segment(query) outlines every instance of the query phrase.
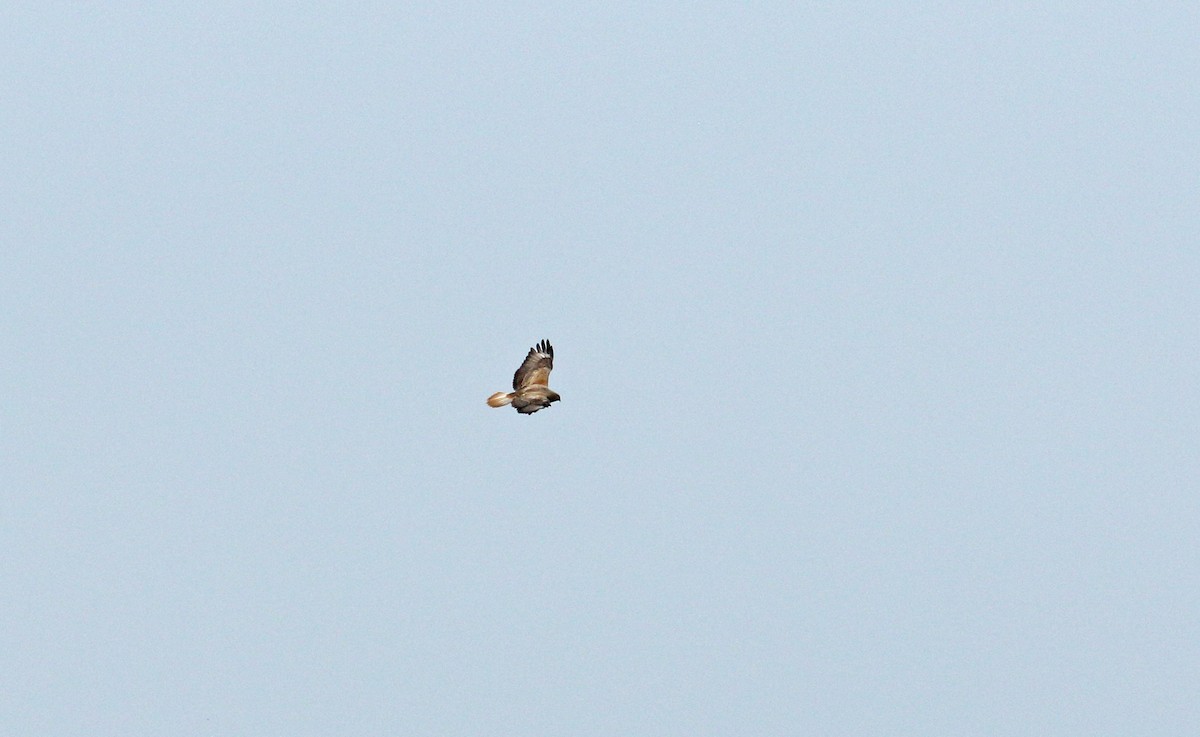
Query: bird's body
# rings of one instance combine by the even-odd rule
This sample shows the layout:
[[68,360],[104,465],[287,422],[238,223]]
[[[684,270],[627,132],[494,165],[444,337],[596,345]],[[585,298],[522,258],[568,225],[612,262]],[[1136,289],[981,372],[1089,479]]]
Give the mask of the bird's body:
[[499,407],[511,404],[521,414],[532,414],[560,400],[560,396],[548,387],[548,378],[553,365],[554,350],[547,340],[543,340],[530,349],[524,361],[514,374],[513,383],[513,393],[497,392],[487,399],[488,406]]

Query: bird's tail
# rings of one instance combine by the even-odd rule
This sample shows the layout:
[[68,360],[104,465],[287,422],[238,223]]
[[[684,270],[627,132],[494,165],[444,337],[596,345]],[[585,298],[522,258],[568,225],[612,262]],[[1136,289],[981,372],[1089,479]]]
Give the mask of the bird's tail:
[[489,397],[487,400],[487,404],[492,407],[500,407],[508,405],[512,402],[513,397],[513,393],[497,392]]

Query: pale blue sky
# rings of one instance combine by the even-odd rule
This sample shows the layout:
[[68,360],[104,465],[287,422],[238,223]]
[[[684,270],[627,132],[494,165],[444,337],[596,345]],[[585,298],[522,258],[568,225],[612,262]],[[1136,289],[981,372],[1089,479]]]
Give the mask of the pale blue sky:
[[[483,735],[637,737],[726,735],[1107,736],[1200,734],[1200,246],[1200,12],[1194,3],[607,3],[19,4],[0,13],[0,337],[0,585],[0,735]],[[555,343],[560,403],[531,417],[484,406],[539,338]]]

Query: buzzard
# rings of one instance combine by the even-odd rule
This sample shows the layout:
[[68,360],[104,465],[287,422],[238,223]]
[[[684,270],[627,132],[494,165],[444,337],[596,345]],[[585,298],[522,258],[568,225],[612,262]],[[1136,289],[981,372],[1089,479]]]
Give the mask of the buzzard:
[[500,407],[510,404],[523,414],[532,414],[560,400],[560,396],[548,387],[548,378],[553,365],[554,349],[547,340],[543,340],[530,349],[524,361],[514,374],[513,383],[514,391],[510,393],[498,392],[487,398],[487,404],[492,407]]

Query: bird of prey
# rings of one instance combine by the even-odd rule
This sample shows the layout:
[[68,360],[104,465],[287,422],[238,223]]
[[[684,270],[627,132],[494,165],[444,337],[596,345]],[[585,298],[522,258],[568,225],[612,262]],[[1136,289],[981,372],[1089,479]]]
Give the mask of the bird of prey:
[[524,361],[514,374],[513,383],[514,391],[510,393],[498,392],[487,398],[487,404],[492,407],[500,407],[511,404],[521,414],[532,414],[560,399],[560,395],[548,388],[548,378],[553,365],[554,349],[547,340],[543,340],[530,349]]

